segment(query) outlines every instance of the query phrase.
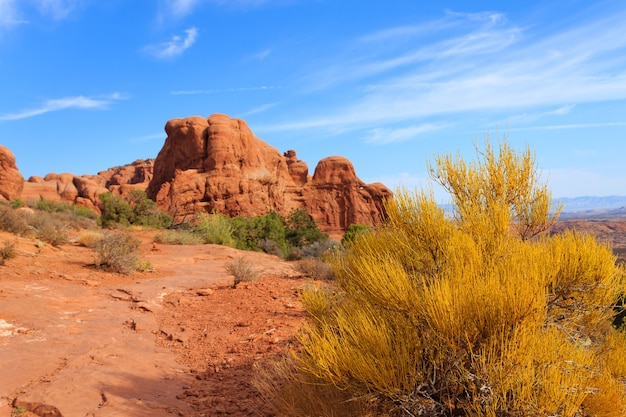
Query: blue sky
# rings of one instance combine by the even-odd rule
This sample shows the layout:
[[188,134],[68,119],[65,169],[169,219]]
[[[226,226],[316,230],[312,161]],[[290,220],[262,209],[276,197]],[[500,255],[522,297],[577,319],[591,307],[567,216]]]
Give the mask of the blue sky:
[[426,163],[439,153],[458,152],[470,160],[487,133],[494,139],[507,135],[510,144],[519,150],[528,145],[536,152],[538,165],[557,198],[590,195],[626,195],[626,5],[621,1],[459,1],[427,2],[412,0],[375,1],[359,0],[0,0],[0,142],[16,155],[18,167],[25,177],[56,172],[90,174],[139,159],[156,157],[165,140],[163,127],[170,118],[221,113],[244,119],[257,136],[282,152],[293,148],[313,173],[317,160],[339,154],[351,159],[362,181],[380,181],[392,188],[402,185],[411,188],[427,184]]

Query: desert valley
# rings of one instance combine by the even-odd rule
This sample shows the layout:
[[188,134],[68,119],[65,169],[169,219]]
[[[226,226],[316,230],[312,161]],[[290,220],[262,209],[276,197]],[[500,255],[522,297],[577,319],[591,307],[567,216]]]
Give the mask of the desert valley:
[[[0,242],[12,246],[13,254],[0,268],[0,415],[87,417],[92,416],[268,416],[275,415],[253,382],[257,372],[297,347],[296,334],[308,317],[300,300],[302,287],[333,284],[303,270],[297,262],[284,260],[274,254],[240,250],[218,244],[174,245],[157,238],[161,231],[144,227],[127,227],[126,231],[139,239],[139,257],[150,266],[127,275],[96,268],[93,248],[80,243],[82,230],[68,230],[67,242],[57,245],[43,243],[40,238],[0,231]],[[56,174],[23,179],[12,151],[0,146],[0,194],[7,208],[11,202],[47,201],[81,207],[100,213],[102,193],[124,197],[137,190],[142,191],[180,225],[200,212],[239,216],[263,216],[272,210],[284,217],[294,210],[304,209],[323,231],[338,241],[353,223],[376,227],[384,215],[384,200],[392,197],[392,191],[381,183],[367,184],[359,179],[349,159],[332,155],[318,162],[313,175],[292,149],[282,153],[256,137],[242,120],[222,115],[170,120],[166,126],[167,140],[156,159],[144,159],[92,175]],[[626,217],[621,210],[587,213],[568,213],[552,227],[551,234],[573,229],[590,234],[611,245],[620,262],[626,260]],[[254,266],[258,279],[234,285],[228,264],[240,258]],[[24,206],[6,210],[33,210]]]

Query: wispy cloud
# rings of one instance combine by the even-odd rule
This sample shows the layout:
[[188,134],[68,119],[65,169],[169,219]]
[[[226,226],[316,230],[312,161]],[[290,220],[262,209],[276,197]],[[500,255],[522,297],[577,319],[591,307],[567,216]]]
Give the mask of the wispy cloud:
[[194,44],[198,37],[198,31],[196,27],[192,27],[185,30],[185,36],[174,35],[171,40],[157,44],[149,45],[143,48],[144,51],[153,56],[160,59],[165,59],[177,57]]
[[279,104],[277,103],[269,103],[255,108],[242,114],[241,116],[246,116],[263,112],[275,107]]
[[289,0],[164,0],[164,6],[160,18],[162,21],[164,15],[172,16],[176,18],[181,18],[190,14],[200,6],[203,4],[213,4],[222,7],[227,7],[237,9],[249,9],[258,7],[265,4],[282,2],[283,3],[289,2]]
[[34,0],[37,8],[41,14],[48,16],[55,20],[61,20],[67,17],[85,2],[84,0]]
[[5,29],[9,29],[17,25],[22,24],[28,23],[27,21],[21,18],[17,6],[17,2],[14,0],[0,0],[0,30]]
[[270,49],[265,49],[261,51],[251,55],[246,58],[246,61],[262,61],[268,57],[270,55],[271,51]]
[[550,125],[534,126],[519,128],[514,128],[509,130],[521,131],[528,130],[558,130],[571,129],[592,128],[615,127],[622,127],[626,126],[626,122],[600,122],[598,123],[578,123],[562,124]]
[[442,117],[486,110],[499,113],[554,106],[553,116],[565,115],[573,110],[576,104],[626,99],[626,10],[608,12],[599,18],[574,22],[567,29],[547,34],[509,22],[505,16],[495,12],[473,15],[453,14],[452,31],[441,31],[428,23],[423,24],[426,29],[424,36],[418,35],[421,29],[404,26],[360,37],[354,45],[370,40],[405,36],[403,42],[395,44],[393,50],[358,47],[352,55],[347,54],[348,48],[329,52],[329,59],[340,63],[330,67],[322,67],[302,81],[319,89],[350,90],[349,99],[326,107],[327,112],[314,114],[309,118],[293,119],[288,123],[263,127],[270,130],[283,130],[317,128],[365,129],[395,123],[419,121],[432,116]]
[[426,133],[441,130],[447,126],[444,124],[436,124],[427,123],[423,124],[399,128],[376,128],[369,130],[364,140],[369,143],[385,144],[408,141]]
[[13,113],[0,115],[0,121],[6,121],[19,120],[28,118],[52,112],[71,109],[95,109],[99,110],[106,109],[112,102],[126,98],[121,93],[114,93],[106,96],[96,97],[77,96],[46,100],[41,106],[32,109],[28,109]]
[[166,7],[169,13],[175,17],[180,17],[185,16],[191,13],[193,9],[201,3],[201,0],[166,0]]
[[278,86],[260,86],[258,87],[242,87],[232,88],[218,89],[196,90],[175,90],[170,92],[171,95],[195,95],[212,94],[221,93],[238,92],[255,91],[259,91],[274,90],[282,88]]

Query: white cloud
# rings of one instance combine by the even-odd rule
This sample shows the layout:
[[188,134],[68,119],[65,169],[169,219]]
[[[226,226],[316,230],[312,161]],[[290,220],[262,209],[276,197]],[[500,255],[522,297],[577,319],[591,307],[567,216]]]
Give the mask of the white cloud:
[[185,36],[183,37],[176,35],[169,41],[158,44],[149,45],[144,48],[144,51],[157,58],[161,59],[172,58],[180,55],[194,44],[198,36],[198,30],[194,27],[185,30]]
[[408,141],[426,133],[440,130],[446,127],[446,125],[425,123],[423,124],[399,128],[376,128],[369,130],[366,136],[365,141],[369,143],[385,144]]
[[[410,122],[430,117],[488,110],[503,113],[535,108],[556,107],[551,116],[560,116],[572,111],[577,104],[626,99],[626,25],[626,11],[621,10],[593,20],[572,22],[568,29],[546,35],[508,22],[505,16],[495,13],[465,15],[465,21],[455,23],[454,30],[441,32],[433,27],[429,41],[420,36],[391,49],[358,47],[351,56],[349,47],[329,54],[331,61],[336,54],[338,63],[330,68],[322,67],[303,80],[303,84],[314,85],[319,89],[350,89],[349,101],[327,106],[327,111],[302,119],[292,119],[289,123],[263,127],[268,130],[284,130],[314,128],[342,129],[358,129],[384,126],[391,123]],[[373,34],[370,39],[398,36],[411,32],[405,26]],[[363,44],[362,36],[353,45]],[[365,89],[362,81],[369,81]]]
[[42,105],[36,108],[23,110],[15,113],[0,115],[0,121],[20,120],[52,112],[70,109],[105,109],[114,101],[126,98],[117,92],[110,95],[94,98],[82,96],[67,97],[63,98],[46,100]]

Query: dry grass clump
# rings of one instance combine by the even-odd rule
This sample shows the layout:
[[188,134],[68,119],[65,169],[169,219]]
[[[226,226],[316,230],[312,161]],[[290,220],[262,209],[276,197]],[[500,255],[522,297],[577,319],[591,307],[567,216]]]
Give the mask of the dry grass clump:
[[331,264],[321,259],[317,258],[307,258],[296,261],[296,269],[300,272],[307,277],[315,279],[328,280],[333,280],[335,276],[333,268]]
[[204,238],[191,231],[183,230],[164,230],[154,236],[154,242],[158,243],[174,245],[196,245],[204,243]]
[[53,213],[39,212],[38,214],[32,215],[29,222],[34,232],[35,237],[56,247],[64,244],[69,241],[69,225],[63,221]]
[[15,242],[5,241],[3,245],[1,246],[0,247],[0,265],[3,266],[7,260],[14,258],[16,256],[15,247]]
[[136,252],[140,245],[140,240],[129,234],[118,231],[107,231],[95,245],[94,263],[96,267],[123,274],[129,274],[139,269],[141,265]]
[[17,235],[24,235],[28,233],[30,229],[27,221],[30,215],[28,212],[21,210],[12,208],[7,205],[0,205],[0,230]]
[[230,261],[225,264],[225,268],[228,273],[233,276],[234,280],[232,288],[236,288],[239,283],[244,282],[251,282],[257,280],[257,272],[251,262],[247,260],[242,256]]
[[92,249],[96,247],[97,243],[103,238],[103,233],[98,231],[90,230],[85,230],[78,235],[77,239],[77,243],[82,246]]

